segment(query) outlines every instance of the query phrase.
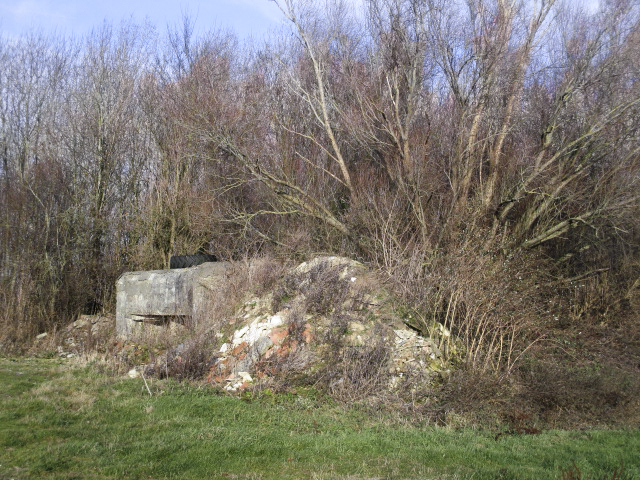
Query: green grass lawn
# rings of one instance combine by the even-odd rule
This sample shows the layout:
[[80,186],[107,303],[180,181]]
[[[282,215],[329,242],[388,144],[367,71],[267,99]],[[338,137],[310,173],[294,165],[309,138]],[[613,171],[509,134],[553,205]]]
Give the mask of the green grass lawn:
[[250,401],[217,394],[211,389],[154,380],[150,386],[154,396],[149,396],[142,379],[115,378],[63,360],[0,359],[0,479],[108,479],[138,478],[215,479],[241,478],[262,479],[359,479],[496,478],[533,479],[558,478],[575,463],[585,478],[611,478],[615,469],[624,464],[624,478],[640,478],[640,431],[550,431],[537,435],[506,435],[495,441],[495,433],[430,427],[403,427],[378,416],[317,401],[310,395],[265,396]]

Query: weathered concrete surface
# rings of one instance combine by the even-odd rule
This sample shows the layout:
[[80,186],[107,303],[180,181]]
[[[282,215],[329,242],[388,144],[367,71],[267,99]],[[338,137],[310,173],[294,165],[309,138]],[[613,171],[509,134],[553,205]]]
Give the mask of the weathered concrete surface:
[[174,319],[183,321],[188,318],[198,318],[206,313],[208,292],[215,290],[217,284],[223,280],[230,265],[228,262],[212,262],[189,268],[180,269],[130,272],[123,274],[116,283],[117,300],[116,313],[116,332],[119,338],[127,338],[145,322],[159,323]]

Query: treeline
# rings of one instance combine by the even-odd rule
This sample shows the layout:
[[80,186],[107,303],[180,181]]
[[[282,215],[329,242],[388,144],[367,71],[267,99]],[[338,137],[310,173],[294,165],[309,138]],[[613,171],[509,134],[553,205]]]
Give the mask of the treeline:
[[289,27],[260,44],[240,41],[231,33],[215,31],[196,37],[191,19],[164,34],[145,24],[103,25],[82,39],[32,33],[0,40],[0,323],[3,348],[17,346],[41,331],[65,324],[79,314],[114,309],[114,282],[123,270],[167,267],[170,255],[205,251],[226,259],[266,253],[301,257],[316,252],[331,252],[369,262],[388,273],[391,286],[413,306],[411,321],[420,329],[439,322],[467,341],[468,361],[483,368],[505,371],[540,334],[547,322],[577,322],[628,310],[639,278],[640,174],[640,6],[636,0],[608,0],[593,14],[568,2],[487,0],[368,0],[360,12],[334,0],[324,3],[281,3]]

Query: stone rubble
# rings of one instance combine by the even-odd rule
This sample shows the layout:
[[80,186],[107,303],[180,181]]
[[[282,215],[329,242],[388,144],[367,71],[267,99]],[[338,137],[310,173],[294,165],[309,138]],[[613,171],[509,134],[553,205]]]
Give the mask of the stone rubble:
[[419,335],[415,331],[407,329],[403,330],[397,328],[394,332],[395,336],[394,342],[395,346],[392,359],[393,365],[396,373],[400,373],[407,370],[407,368],[418,368],[427,366],[427,359],[434,360],[442,355],[433,340]]
[[[271,295],[264,298],[252,298],[243,304],[237,316],[239,326],[217,352],[217,359],[209,377],[210,382],[222,385],[225,390],[233,392],[245,389],[259,377],[265,376],[265,372],[260,370],[260,365],[285,356],[297,348],[321,348],[320,339],[331,319],[322,316],[305,314],[303,318],[303,332],[293,332],[294,325],[290,325],[294,306],[304,304],[304,293],[299,293],[283,303],[283,310],[274,314],[270,311]],[[348,297],[343,306],[348,310],[352,308],[344,339],[347,345],[361,348],[373,342],[382,331],[390,339],[391,355],[389,370],[392,376],[391,385],[399,385],[402,378],[410,372],[431,370],[440,371],[441,354],[434,340],[422,336],[407,327],[400,320],[387,320],[393,327],[382,325],[379,320],[385,316],[383,309],[384,301],[366,294],[366,309],[356,305],[352,295]],[[357,262],[339,257],[328,257],[333,268],[340,268],[339,278],[355,287],[363,273],[364,267]],[[299,265],[294,271],[300,281],[300,291],[308,285],[310,272],[328,260],[319,258]],[[379,330],[373,330],[377,324]]]
[[[285,324],[283,316],[279,314],[273,315],[261,315],[249,324],[241,327],[234,332],[231,341],[223,344],[218,351],[218,359],[214,367],[216,375],[211,376],[212,381],[219,383],[225,383],[225,391],[235,391],[245,388],[255,381],[248,371],[255,371],[255,365],[259,360],[270,357],[278,353],[289,334],[289,326]],[[243,318],[250,318],[246,313]]]

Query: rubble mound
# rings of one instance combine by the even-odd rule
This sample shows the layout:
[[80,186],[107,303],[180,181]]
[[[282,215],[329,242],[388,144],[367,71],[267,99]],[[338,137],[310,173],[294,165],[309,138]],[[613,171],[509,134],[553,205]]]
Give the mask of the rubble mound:
[[36,336],[30,351],[31,355],[44,352],[49,353],[54,351],[61,358],[72,358],[91,351],[100,352],[106,352],[113,344],[115,320],[113,316],[103,315],[87,315],[81,314],[76,320],[57,331],[51,332],[44,332]]
[[229,391],[241,390],[258,381],[269,383],[293,383],[300,381],[323,384],[331,390],[358,391],[365,396],[368,389],[401,388],[409,378],[438,376],[447,369],[435,339],[424,337],[408,326],[397,312],[397,303],[383,288],[379,279],[361,263],[341,256],[316,257],[290,270],[267,295],[248,297],[237,310],[226,334],[218,335],[222,342],[210,362],[209,381]]

